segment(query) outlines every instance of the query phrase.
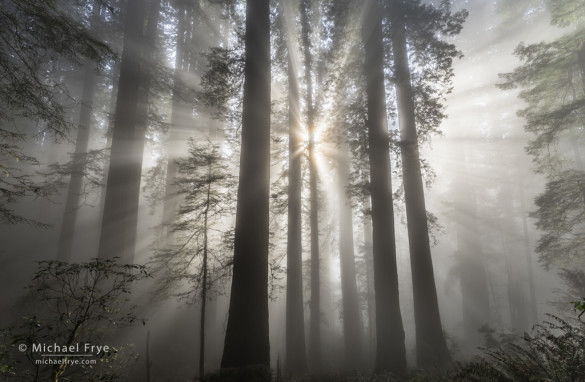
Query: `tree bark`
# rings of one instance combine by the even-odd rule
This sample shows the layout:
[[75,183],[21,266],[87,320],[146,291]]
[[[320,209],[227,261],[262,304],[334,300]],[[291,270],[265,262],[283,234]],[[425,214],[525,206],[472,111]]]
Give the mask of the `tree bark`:
[[373,359],[376,347],[376,313],[375,298],[374,275],[373,253],[372,236],[372,222],[370,213],[371,209],[371,203],[369,195],[364,198],[364,205],[369,214],[364,217],[363,226],[363,231],[364,239],[363,243],[364,247],[364,254],[366,270],[367,294],[368,329],[368,341],[369,347],[368,356],[368,360]]
[[149,74],[143,62],[143,56],[152,57],[160,7],[160,0],[151,1],[146,32],[143,36],[144,19],[146,10],[144,2],[139,0],[129,0],[126,11],[126,23],[117,99],[107,183],[98,256],[102,258],[120,257],[123,263],[133,263],[134,259],[137,229],[139,196],[145,135]]
[[413,286],[416,335],[417,364],[421,367],[445,367],[450,359],[443,332],[439,310],[430,246],[423,185],[422,180],[416,127],[414,98],[411,81],[406,41],[405,6],[403,0],[391,0],[390,5],[391,13],[391,38],[395,69],[395,83],[397,95],[397,104],[400,123],[401,151],[404,188]]
[[269,216],[270,160],[270,92],[271,88],[270,65],[270,33],[269,0],[247,0],[245,48],[246,52],[244,73],[245,77],[242,122],[242,139],[235,233],[233,275],[228,320],[221,368],[240,368],[250,365],[259,364],[270,367],[270,353],[268,323],[268,262]]
[[299,119],[300,115],[299,104],[299,94],[297,78],[289,53],[288,64],[289,98],[289,160],[288,211],[287,259],[286,320],[286,375],[304,374],[307,370],[307,365],[305,341],[302,268],[302,218],[301,197],[302,177],[301,173],[302,149],[302,132]]
[[369,158],[370,168],[372,212],[372,236],[376,309],[376,339],[377,345],[375,367],[375,373],[389,372],[399,375],[405,374],[406,364],[405,338],[400,310],[394,226],[393,207],[389,150],[389,140],[387,126],[384,81],[384,52],[382,42],[381,11],[378,0],[368,0],[364,25],[362,30],[365,48],[365,70],[367,89]]

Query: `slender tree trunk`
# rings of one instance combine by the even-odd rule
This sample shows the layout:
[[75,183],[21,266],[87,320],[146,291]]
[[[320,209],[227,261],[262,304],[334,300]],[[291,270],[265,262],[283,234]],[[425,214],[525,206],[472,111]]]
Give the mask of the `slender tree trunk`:
[[363,369],[362,330],[360,308],[356,280],[353,222],[351,199],[347,197],[346,188],[349,184],[350,172],[350,164],[349,159],[345,153],[349,152],[349,147],[342,147],[342,152],[338,161],[339,201],[339,247],[343,309],[343,323],[345,358],[345,369],[351,371]]
[[412,90],[406,43],[405,9],[404,0],[390,0],[391,18],[391,37],[394,60],[398,112],[400,120],[401,151],[404,189],[413,284],[417,362],[420,367],[444,367],[449,363],[450,358],[443,332],[438,304],[430,246],[423,185],[421,173],[417,135],[415,120],[414,97]]
[[286,374],[291,375],[307,373],[307,365],[305,339],[303,297],[302,262],[302,238],[301,195],[302,177],[301,172],[302,150],[302,132],[299,119],[300,115],[299,104],[299,94],[297,78],[289,52],[288,65],[289,97],[289,160],[288,211],[287,269],[286,332]]
[[308,149],[309,162],[310,212],[310,240],[311,262],[311,288],[310,311],[309,352],[309,360],[312,370],[317,371],[321,369],[321,334],[320,325],[321,317],[320,284],[319,228],[318,207],[318,178],[315,153],[315,133],[313,95],[312,78],[312,59],[310,35],[311,31],[310,21],[308,16],[309,8],[309,4],[308,0],[301,0],[300,4],[302,44],[303,42],[305,76],[307,87],[306,93],[307,115],[307,121],[309,138]]
[[102,258],[120,257],[123,263],[132,263],[134,258],[137,225],[138,203],[139,194],[134,194],[130,191],[137,188],[130,183],[137,177],[131,172],[142,165],[142,153],[136,153],[136,144],[138,125],[138,112],[140,96],[140,86],[142,78],[141,49],[143,38],[143,28],[145,13],[145,5],[143,0],[129,0],[126,10],[126,19],[123,49],[119,81],[109,167],[98,256]]
[[365,46],[365,70],[367,89],[369,157],[371,185],[372,217],[372,235],[376,308],[376,337],[377,347],[376,352],[375,373],[390,372],[399,375],[404,374],[406,366],[405,338],[400,310],[396,256],[390,162],[389,151],[389,140],[387,127],[384,82],[384,51],[382,43],[381,11],[378,0],[368,0],[366,4],[367,8],[362,32]]
[[270,160],[270,92],[271,88],[270,65],[270,33],[269,0],[247,0],[245,45],[246,53],[244,73],[245,77],[242,122],[242,139],[235,233],[233,275],[229,311],[222,363],[222,368],[234,367],[239,368],[255,364],[270,365],[270,352],[268,322],[268,262],[269,216]]

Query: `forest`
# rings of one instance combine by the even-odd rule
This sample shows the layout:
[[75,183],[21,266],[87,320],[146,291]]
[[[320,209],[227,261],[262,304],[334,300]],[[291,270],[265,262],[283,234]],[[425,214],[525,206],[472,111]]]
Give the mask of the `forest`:
[[393,381],[585,381],[585,32],[585,0],[0,0],[0,381],[388,382]]

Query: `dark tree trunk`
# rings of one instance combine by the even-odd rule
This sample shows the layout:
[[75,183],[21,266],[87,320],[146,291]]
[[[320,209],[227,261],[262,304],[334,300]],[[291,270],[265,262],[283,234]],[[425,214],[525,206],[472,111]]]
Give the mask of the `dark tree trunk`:
[[349,152],[349,147],[343,147],[338,163],[339,197],[339,248],[341,275],[341,284],[343,307],[343,323],[345,358],[345,369],[349,371],[361,370],[363,366],[362,333],[360,309],[356,279],[352,210],[351,201],[347,196],[346,189],[350,180],[350,165],[349,158],[343,154]]
[[302,150],[302,132],[299,119],[300,114],[299,105],[299,92],[296,74],[289,54],[288,70],[289,92],[289,160],[288,211],[287,271],[286,330],[286,374],[291,375],[307,373],[307,366],[305,342],[302,269],[302,238],[301,195],[302,177],[301,172]]
[[133,263],[136,238],[138,203],[138,195],[131,193],[133,186],[130,182],[136,178],[132,171],[142,163],[142,153],[136,152],[135,142],[137,138],[138,112],[140,93],[140,85],[142,77],[141,52],[145,11],[145,2],[140,0],[129,0],[126,10],[126,19],[124,41],[119,80],[109,166],[98,256],[102,258],[120,257],[123,263]]
[[365,216],[363,224],[364,246],[364,254],[366,271],[367,291],[368,332],[368,345],[369,343],[368,360],[373,359],[376,347],[376,308],[375,304],[374,271],[373,257],[372,240],[372,222],[370,214],[371,207],[369,195],[365,197],[364,205],[369,214]]
[[301,0],[300,4],[302,41],[304,54],[304,63],[306,86],[307,122],[309,139],[308,147],[310,200],[310,240],[311,262],[311,287],[310,310],[309,355],[310,366],[313,371],[319,371],[321,367],[321,332],[320,328],[321,316],[320,287],[320,271],[318,203],[318,178],[315,153],[315,133],[312,76],[312,59],[310,35],[311,31],[309,16],[309,0]]
[[156,35],[161,4],[159,0],[151,0],[145,34],[142,33],[145,13],[144,2],[131,0],[127,5],[126,25],[117,99],[107,183],[98,256],[103,258],[120,257],[123,263],[134,263],[142,164],[147,118],[149,89],[152,75],[149,66],[145,64],[144,57],[154,57]]
[[403,177],[413,286],[416,340],[417,364],[421,367],[445,367],[450,359],[442,328],[437,297],[431,253],[422,178],[421,174],[415,117],[414,98],[411,82],[406,41],[405,11],[403,0],[391,0],[390,5],[391,13],[391,38],[395,69],[395,83],[397,95],[397,104],[400,123],[401,149]]
[[390,372],[400,375],[404,374],[406,366],[405,338],[400,310],[396,256],[390,162],[389,151],[389,140],[387,127],[384,82],[384,52],[382,43],[381,10],[377,0],[368,0],[366,14],[362,33],[365,47],[365,71],[367,87],[369,159],[370,167],[372,214],[372,236],[376,309],[376,340],[377,344],[375,368],[376,373]]
[[247,0],[245,45],[246,53],[244,73],[245,77],[242,122],[242,140],[236,218],[233,273],[228,320],[221,368],[239,368],[256,364],[270,366],[270,352],[268,322],[268,258],[269,224],[270,152],[270,91],[271,87],[270,66],[270,35],[269,0]]

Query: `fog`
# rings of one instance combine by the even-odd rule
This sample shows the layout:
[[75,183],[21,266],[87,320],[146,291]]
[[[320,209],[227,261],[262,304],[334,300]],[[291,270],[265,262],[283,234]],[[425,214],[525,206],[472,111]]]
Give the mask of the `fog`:
[[[552,314],[580,326],[576,301],[583,296],[582,206],[568,202],[581,197],[584,73],[582,49],[575,59],[557,57],[553,46],[540,58],[538,48],[520,57],[516,47],[558,40],[570,52],[572,36],[582,36],[582,16],[583,1],[505,1],[453,0],[451,9],[431,0],[402,8],[396,0],[378,6],[379,17],[360,2],[271,1],[269,46],[255,45],[246,36],[246,1],[93,1],[39,5],[26,1],[3,1],[0,86],[13,91],[0,91],[0,170],[0,296],[0,380],[69,380],[176,381],[199,380],[222,369],[267,365],[275,380],[346,380],[374,375],[408,381],[420,372],[449,375],[501,345],[520,343]],[[406,367],[401,371],[399,356],[384,364],[382,327],[397,327],[396,315],[377,314],[381,290],[392,290],[392,272],[379,270],[395,259],[398,295],[393,297],[403,329]],[[369,29],[381,31],[383,70],[380,84],[388,144],[376,145],[373,137],[372,73]],[[77,359],[68,350],[35,352],[33,344],[67,346],[86,343],[115,349],[104,357],[88,353],[100,366],[39,366],[34,359]],[[395,23],[403,23],[415,136],[416,164],[409,163],[407,125]],[[380,145],[386,152],[389,203],[377,212],[377,169],[372,151]],[[263,95],[269,94],[269,135],[261,135]],[[414,168],[424,189],[422,204],[411,200]],[[225,338],[231,311],[238,313],[237,339]],[[425,253],[416,247],[425,240],[430,243],[430,268],[419,264]],[[246,310],[261,311],[268,305],[268,327]],[[269,348],[254,344],[257,331],[268,333]],[[443,330],[422,338],[431,320]],[[253,34],[257,39],[264,22],[258,12]],[[87,36],[63,33],[73,26],[87,30]],[[383,214],[394,223],[388,230],[378,228]],[[260,303],[246,295],[260,284]],[[303,355],[292,358],[290,340],[295,342]],[[288,305],[295,297],[288,285],[301,292],[297,305]],[[415,210],[423,214],[424,226],[414,224]],[[295,311],[302,327],[288,328]],[[263,9],[262,0],[248,0],[248,6]],[[554,74],[557,67],[567,67],[567,78]],[[234,380],[264,380],[244,373]],[[268,94],[255,84],[264,80],[270,85]],[[561,215],[550,212],[556,204],[567,210]],[[37,34],[55,32],[53,43]],[[83,308],[95,296],[96,307]],[[36,11],[55,18],[44,21]],[[269,61],[268,75],[260,66]],[[438,320],[430,316],[438,305]]]

